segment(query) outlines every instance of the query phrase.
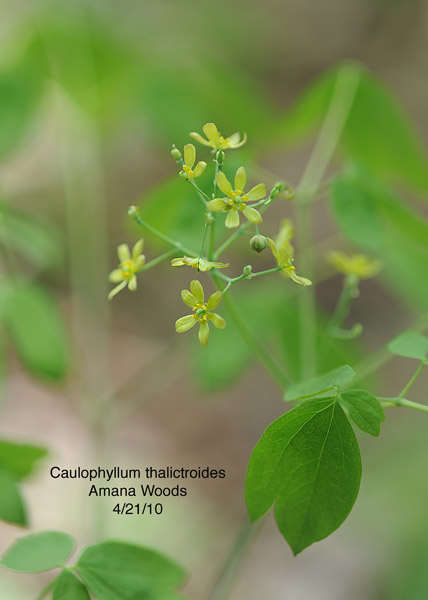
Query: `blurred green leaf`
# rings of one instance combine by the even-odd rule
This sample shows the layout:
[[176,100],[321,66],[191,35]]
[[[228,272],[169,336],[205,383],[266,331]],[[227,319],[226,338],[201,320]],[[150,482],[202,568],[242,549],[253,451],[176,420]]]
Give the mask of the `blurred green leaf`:
[[47,455],[47,450],[41,447],[25,444],[20,444],[8,441],[0,440],[0,467],[8,471],[15,479],[20,480],[30,475],[35,467],[37,462]]
[[5,303],[2,316],[4,324],[13,342],[19,357],[27,369],[40,377],[57,380],[63,378],[67,373],[69,361],[69,345],[62,318],[55,303],[45,290],[34,284],[23,284],[12,285]]
[[63,532],[50,531],[27,535],[18,539],[7,549],[1,561],[2,566],[12,571],[30,573],[37,573],[46,571],[63,566],[73,551],[74,542],[71,536]]
[[0,465],[0,519],[13,524],[25,526],[27,523],[27,519],[25,507],[19,490],[14,479],[9,472],[4,469]]
[[53,591],[53,600],[90,600],[90,597],[86,587],[71,571],[64,570],[56,582]]
[[159,553],[142,547],[118,542],[106,542],[88,547],[80,557],[77,566],[78,572],[92,593],[100,600],[134,600],[138,598],[144,598],[156,600],[160,598],[168,598],[173,588],[182,584],[184,577],[184,571],[178,565]]
[[338,402],[333,397],[306,399],[282,416],[267,428],[252,454],[247,473],[245,497],[251,520],[256,521],[274,504],[275,519],[281,532],[290,545],[295,555],[313,543],[325,538],[338,528],[348,515],[357,497],[361,475],[361,460],[358,444],[351,426]]
[[63,259],[63,254],[61,245],[59,232],[53,227],[36,219],[32,216],[28,215],[16,210],[4,203],[0,203],[0,243],[8,247],[17,252],[30,262],[41,268],[52,267],[56,267],[60,265]]
[[[341,147],[345,155],[362,164],[378,175],[401,181],[424,192],[428,192],[428,160],[427,153],[415,128],[404,110],[393,94],[364,68],[355,63],[354,68],[359,71],[360,79],[352,107],[342,135]],[[279,127],[280,136],[293,141],[314,132],[321,125],[331,101],[335,87],[337,75],[341,68],[349,68],[349,65],[336,67],[323,75],[313,83],[282,121]]]
[[428,352],[428,337],[420,333],[408,331],[401,334],[395,338],[389,343],[388,348],[390,352],[399,356],[416,359],[423,361],[426,360]]
[[343,406],[348,410],[350,418],[362,431],[374,436],[378,436],[380,432],[380,423],[385,420],[384,412],[380,403],[374,395],[364,390],[350,390],[339,393],[339,399]]
[[290,401],[297,400],[304,397],[321,393],[326,392],[334,388],[339,388],[339,389],[351,381],[356,375],[354,370],[348,365],[343,365],[331,371],[311,379],[296,383],[289,386],[285,394],[285,400]]
[[10,66],[7,71],[0,72],[0,157],[10,153],[28,132],[33,118],[37,109],[42,90],[42,79],[37,64],[30,55],[26,54],[14,65]]

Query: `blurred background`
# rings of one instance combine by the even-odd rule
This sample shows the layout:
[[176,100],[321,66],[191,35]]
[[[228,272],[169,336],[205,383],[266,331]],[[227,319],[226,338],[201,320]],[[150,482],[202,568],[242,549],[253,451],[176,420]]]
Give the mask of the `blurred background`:
[[[0,306],[15,281],[20,291],[4,309],[2,368],[3,383],[0,434],[3,439],[46,447],[48,455],[22,486],[31,530],[58,529],[75,534],[79,548],[100,538],[117,538],[155,547],[180,561],[190,572],[185,591],[193,600],[207,599],[245,516],[243,490],[248,456],[267,425],[285,410],[280,393],[253,359],[231,324],[224,332],[214,332],[206,351],[198,347],[196,335],[175,336],[174,321],[184,314],[179,292],[189,281],[189,271],[162,265],[141,275],[136,294],[124,292],[108,304],[108,273],[117,265],[116,246],[123,241],[133,244],[142,234],[125,215],[130,204],[139,204],[148,222],[193,247],[200,242],[202,213],[197,200],[178,177],[169,152],[172,142],[181,148],[206,121],[214,121],[225,135],[247,132],[249,140],[244,149],[228,154],[228,170],[245,163],[251,180],[271,185],[280,178],[296,186],[310,153],[317,118],[304,112],[298,128],[286,113],[307,86],[326,71],[349,58],[366,67],[391,91],[393,111],[405,111],[414,124],[408,138],[427,141],[428,4],[422,0],[278,0],[199,3],[189,0],[58,1],[0,2],[0,223],[1,265]],[[392,408],[377,440],[359,434],[364,468],[360,495],[350,517],[337,533],[294,558],[269,517],[245,557],[231,599],[292,598],[296,600],[425,599],[428,594],[427,443],[428,419]],[[328,369],[343,363],[367,366],[366,357],[427,311],[427,248],[413,247],[409,239],[384,248],[385,272],[379,280],[363,282],[349,319],[364,324],[364,333],[357,343],[340,342],[327,353],[322,325],[334,309],[342,285],[322,257],[328,248],[353,248],[358,239],[338,233],[326,196],[316,204],[317,293],[320,309],[319,354]],[[88,482],[51,480],[48,469],[55,464],[68,468],[101,464],[127,467],[204,466],[227,469],[225,481],[189,481],[187,498],[167,500],[161,517],[118,516],[112,512],[113,499],[88,497]],[[263,283],[245,282],[237,294],[239,304],[297,380],[299,375],[294,286],[274,279]],[[405,210],[424,217],[428,185],[424,150],[418,150],[419,172],[398,134],[385,142],[404,175],[393,188]],[[392,359],[370,380],[371,390],[385,396],[397,394],[414,371],[411,360]],[[45,583],[44,576],[16,576],[2,571],[0,578],[0,597],[32,600]],[[252,256],[246,238],[229,257],[239,273],[243,264],[268,268],[271,263],[266,255]],[[291,204],[281,203],[266,220],[266,233],[274,235],[279,218],[292,216]],[[365,119],[358,129],[363,150],[358,158],[366,165],[374,141]],[[21,528],[1,522],[0,551],[23,532]],[[146,259],[155,258],[165,248],[144,232]],[[412,400],[426,401],[427,374],[412,388]],[[209,160],[200,146],[197,158]],[[382,107],[372,120],[381,121]]]

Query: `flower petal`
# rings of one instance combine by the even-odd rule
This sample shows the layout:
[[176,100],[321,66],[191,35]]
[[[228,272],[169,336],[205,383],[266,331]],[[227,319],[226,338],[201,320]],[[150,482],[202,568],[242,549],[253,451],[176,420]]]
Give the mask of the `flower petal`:
[[131,259],[131,255],[128,244],[122,244],[118,246],[117,251],[118,256],[120,261],[123,262]]
[[206,146],[211,146],[210,142],[203,138],[199,133],[195,132],[191,132],[190,135],[191,137],[200,143]]
[[247,140],[247,136],[245,132],[241,141],[241,137],[239,133],[233,133],[229,138],[229,146],[231,149],[236,148],[238,148],[245,144]]
[[247,196],[247,200],[251,202],[251,201],[255,201],[263,199],[266,195],[267,193],[265,184],[259,184],[255,186],[248,192]]
[[308,279],[304,277],[298,276],[295,272],[289,273],[287,270],[286,273],[288,276],[290,278],[295,282],[299,284],[304,286],[308,286],[312,285],[312,282]]
[[196,166],[193,172],[194,177],[198,177],[202,175],[205,170],[207,163],[203,161],[199,161]]
[[126,287],[127,283],[126,281],[122,281],[121,283],[111,290],[109,294],[108,295],[108,299],[111,300],[116,295],[123,289]]
[[210,313],[208,316],[209,320],[212,321],[213,325],[217,328],[220,329],[224,329],[226,326],[226,321],[219,315],[215,313]]
[[216,212],[218,211],[225,210],[224,209],[226,205],[224,199],[221,198],[217,198],[207,202],[207,209],[212,212]]
[[199,303],[203,304],[204,302],[204,292],[203,288],[201,284],[198,280],[192,280],[190,284],[190,290],[196,299],[197,303]]
[[230,183],[225,174],[221,171],[221,172],[217,173],[216,180],[217,185],[220,189],[226,196],[230,196],[233,190],[231,183]]
[[215,291],[210,297],[207,303],[207,310],[209,311],[214,309],[218,306],[222,299],[222,292],[220,291]]
[[188,306],[192,308],[197,304],[197,301],[194,295],[188,290],[182,290],[181,293],[181,297],[184,303]]
[[145,256],[143,255],[139,255],[141,256],[138,256],[134,262],[135,262],[135,266],[136,270],[139,270],[145,263]]
[[137,287],[137,277],[134,275],[128,282],[128,289],[131,291],[136,291]]
[[267,239],[269,246],[274,257],[278,264],[279,266],[279,262],[280,262],[278,250],[276,246],[274,241],[270,238],[269,237],[265,238]]
[[234,184],[235,182],[235,190],[243,190],[246,184],[247,178],[246,172],[244,167],[239,167],[236,172],[235,179]]
[[176,332],[181,333],[187,331],[193,327],[197,322],[193,315],[188,315],[181,318],[176,321],[175,326]]
[[142,253],[144,245],[144,239],[139,239],[134,245],[132,251],[132,258],[133,260],[137,260],[138,258]]
[[250,207],[248,207],[243,210],[244,217],[245,216],[251,223],[258,224],[262,223],[263,219],[259,212],[255,209]]
[[199,342],[200,342],[202,346],[206,346],[208,342],[209,338],[209,326],[207,322],[203,323],[201,323],[200,326],[198,334]]
[[184,256],[183,258],[176,258],[171,261],[171,266],[182,266],[187,264],[187,263]]
[[225,222],[225,226],[229,228],[234,228],[239,226],[240,221],[239,212],[235,210],[231,210],[228,214]]
[[210,262],[211,267],[214,268],[225,268],[229,267],[229,263],[214,262]]
[[203,126],[203,130],[205,134],[209,141],[214,142],[218,142],[220,135],[218,130],[215,124],[213,123],[208,123]]
[[122,269],[115,269],[109,274],[109,278],[108,276],[110,282],[117,283],[121,281],[123,281],[123,273]]
[[184,146],[184,164],[191,169],[193,166],[195,162],[196,158],[196,150],[194,145],[190,143]]

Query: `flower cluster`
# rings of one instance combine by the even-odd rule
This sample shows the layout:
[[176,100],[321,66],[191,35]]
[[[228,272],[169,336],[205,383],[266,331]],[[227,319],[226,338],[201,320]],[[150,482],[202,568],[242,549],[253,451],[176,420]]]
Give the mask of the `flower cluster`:
[[[294,228],[289,218],[282,221],[277,235],[273,239],[260,231],[259,227],[263,222],[262,213],[275,201],[280,198],[290,200],[294,199],[294,191],[284,182],[276,182],[269,193],[264,183],[259,183],[247,190],[247,172],[242,165],[236,170],[233,181],[223,172],[225,151],[240,148],[246,141],[246,137],[236,133],[228,137],[223,137],[214,123],[206,123],[203,127],[204,137],[194,131],[190,135],[193,139],[210,148],[215,156],[214,161],[213,185],[211,191],[205,189],[206,177],[202,178],[203,186],[194,181],[207,171],[207,161],[197,161],[195,147],[191,142],[185,145],[182,151],[173,145],[171,153],[180,168],[179,176],[197,193],[205,208],[205,220],[199,252],[193,250],[157,231],[142,219],[138,208],[132,206],[128,212],[140,225],[171,246],[171,250],[146,264],[143,249],[143,239],[137,242],[131,251],[125,243],[118,247],[119,267],[110,273],[110,280],[118,285],[109,294],[110,299],[127,286],[132,292],[137,286],[137,274],[170,257],[172,267],[191,267],[199,273],[208,273],[219,290],[212,293],[206,302],[203,286],[198,279],[191,280],[190,290],[183,290],[181,294],[184,303],[192,309],[191,314],[179,318],[175,324],[176,331],[181,334],[199,324],[198,337],[202,346],[206,346],[209,339],[209,323],[222,330],[227,322],[214,311],[233,284],[260,276],[280,272],[286,279],[303,286],[311,286],[311,281],[297,273],[294,265],[295,251],[293,246]],[[219,261],[220,257],[243,232],[251,235],[250,247],[259,254],[269,247],[277,266],[263,271],[255,271],[252,265],[247,265],[238,276],[231,277],[221,270],[228,268],[230,263]],[[342,252],[330,252],[328,259],[334,267],[347,277],[347,282],[375,276],[381,268],[380,261],[361,255],[348,256]],[[225,215],[224,226],[235,231],[216,248],[215,237],[219,230],[215,225],[221,215]],[[241,225],[241,213],[245,220]]]

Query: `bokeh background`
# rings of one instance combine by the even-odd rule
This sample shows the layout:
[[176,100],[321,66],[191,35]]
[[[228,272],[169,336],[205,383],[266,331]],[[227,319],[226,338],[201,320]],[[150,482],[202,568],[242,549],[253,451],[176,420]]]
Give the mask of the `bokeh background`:
[[[200,235],[197,201],[177,177],[169,146],[188,143],[188,133],[213,120],[225,133],[248,132],[248,147],[230,157],[231,166],[245,160],[253,180],[298,182],[310,152],[310,139],[291,144],[281,133],[286,111],[312,79],[344,60],[353,59],[368,67],[395,95],[414,122],[418,136],[427,141],[428,4],[422,0],[283,0],[216,2],[134,0],[5,2],[0,0],[0,190],[4,223],[22,223],[1,237],[3,278],[17,277],[37,283],[55,302],[60,314],[36,327],[30,318],[25,326],[34,348],[29,352],[6,341],[0,430],[2,438],[41,445],[50,453],[23,488],[32,530],[59,529],[75,534],[79,548],[100,538],[119,538],[155,547],[178,559],[191,573],[185,590],[193,600],[207,598],[244,518],[243,486],[249,453],[267,425],[285,410],[280,394],[232,331],[223,343],[217,335],[206,355],[193,335],[175,336],[173,324],[183,309],[178,292],[188,283],[188,273],[164,265],[143,274],[136,294],[124,292],[109,304],[107,275],[116,263],[116,246],[124,240],[132,244],[141,234],[126,218],[128,205],[140,203],[148,221],[190,242]],[[394,409],[383,426],[380,440],[360,435],[364,468],[360,498],[345,525],[329,539],[314,546],[295,559],[269,517],[244,560],[231,596],[232,600],[268,598],[398,600],[428,597],[428,536],[427,419]],[[167,500],[161,517],[120,517],[112,513],[113,499],[87,498],[88,483],[51,481],[49,466],[87,466],[100,464],[123,466],[208,466],[227,469],[226,481],[189,481],[187,499]],[[330,353],[330,362],[357,364],[421,314],[426,303],[426,264],[423,256],[418,264],[421,289],[411,291],[401,275],[363,283],[349,321],[364,323],[364,335],[355,346],[341,345]],[[278,325],[280,339],[275,342],[298,378],[293,360],[296,334],[292,291],[284,291],[284,282],[259,287],[245,282],[240,305],[262,332]],[[385,396],[398,393],[413,372],[411,361],[393,359],[370,384]],[[0,597],[29,600],[44,586],[44,578],[0,573]],[[322,315],[332,314],[342,281],[320,260],[317,295]],[[347,248],[350,244],[337,235],[324,199],[316,207],[318,255],[331,246]],[[53,371],[38,361],[50,339],[44,335],[50,330],[63,331]],[[2,522],[0,546],[4,548],[23,531]],[[281,303],[287,300],[276,324],[266,319],[264,305]],[[273,234],[279,217],[292,215],[290,206],[282,204],[265,226]],[[412,398],[423,402],[428,379],[425,374],[415,385]],[[233,260],[242,265],[250,261],[246,240],[239,245]],[[423,196],[412,191],[401,196],[424,213]],[[148,260],[162,251],[157,241],[145,235]],[[270,264],[264,254],[257,264]]]

